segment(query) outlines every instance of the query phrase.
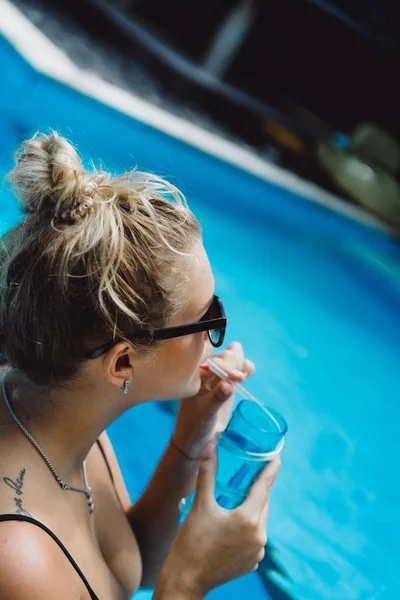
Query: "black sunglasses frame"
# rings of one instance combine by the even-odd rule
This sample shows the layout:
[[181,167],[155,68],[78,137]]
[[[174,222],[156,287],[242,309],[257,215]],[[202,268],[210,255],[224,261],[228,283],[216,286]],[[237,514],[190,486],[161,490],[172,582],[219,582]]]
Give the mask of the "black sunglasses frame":
[[[139,340],[160,341],[201,332],[207,332],[210,341],[213,347],[220,347],[223,343],[225,336],[225,332],[227,324],[227,320],[222,302],[219,297],[214,295],[213,299],[205,314],[200,321],[184,325],[154,330],[142,330],[129,337],[132,341]],[[92,359],[98,358],[123,339],[118,339],[89,352],[88,351],[87,358]],[[212,307],[216,302],[221,316],[210,320],[203,320]],[[219,330],[219,337],[217,342],[213,341],[211,334],[213,330]]]

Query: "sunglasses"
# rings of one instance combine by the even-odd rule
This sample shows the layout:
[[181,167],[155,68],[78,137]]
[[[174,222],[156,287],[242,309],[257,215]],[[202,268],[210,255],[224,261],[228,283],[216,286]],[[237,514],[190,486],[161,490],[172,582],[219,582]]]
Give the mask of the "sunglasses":
[[[128,338],[133,341],[139,340],[160,341],[174,338],[201,332],[207,332],[210,341],[213,347],[219,347],[223,344],[227,322],[227,320],[222,302],[219,297],[214,295],[212,302],[203,317],[197,322],[185,325],[153,330],[140,330]],[[118,339],[89,352],[87,358],[92,359],[96,359],[105,353],[122,339]]]

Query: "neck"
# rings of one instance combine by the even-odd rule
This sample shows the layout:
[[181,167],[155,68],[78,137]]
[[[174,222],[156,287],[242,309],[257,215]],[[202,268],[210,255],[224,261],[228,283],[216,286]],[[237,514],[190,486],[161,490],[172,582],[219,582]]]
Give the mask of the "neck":
[[[16,374],[9,373],[5,378],[5,391],[13,412],[49,458],[61,478],[67,481],[82,478],[82,465],[90,449],[105,428],[122,413],[123,409],[110,399],[111,394],[115,394],[115,389],[98,389],[88,381],[76,381],[66,387],[50,389],[28,383]],[[11,436],[24,435],[6,408],[8,414],[9,432]]]

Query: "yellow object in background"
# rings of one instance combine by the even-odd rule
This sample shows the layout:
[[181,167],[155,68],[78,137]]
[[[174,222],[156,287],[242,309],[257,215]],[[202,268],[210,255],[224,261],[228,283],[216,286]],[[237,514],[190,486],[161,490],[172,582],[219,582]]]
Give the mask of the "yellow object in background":
[[268,119],[263,120],[263,131],[267,134],[282,147],[297,153],[304,153],[306,148],[304,141],[298,136],[286,127],[276,121]]

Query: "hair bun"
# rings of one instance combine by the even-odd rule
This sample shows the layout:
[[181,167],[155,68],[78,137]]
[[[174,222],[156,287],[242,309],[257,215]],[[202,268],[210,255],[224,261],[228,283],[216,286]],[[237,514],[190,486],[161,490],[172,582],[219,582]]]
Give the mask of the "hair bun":
[[76,150],[67,140],[53,131],[50,135],[38,133],[30,139],[22,143],[18,148],[15,154],[15,166],[8,177],[12,184],[13,190],[23,206],[25,212],[32,213],[57,215],[72,209],[87,194],[90,187],[89,177],[84,168]]

